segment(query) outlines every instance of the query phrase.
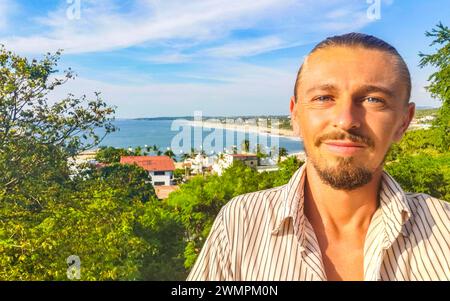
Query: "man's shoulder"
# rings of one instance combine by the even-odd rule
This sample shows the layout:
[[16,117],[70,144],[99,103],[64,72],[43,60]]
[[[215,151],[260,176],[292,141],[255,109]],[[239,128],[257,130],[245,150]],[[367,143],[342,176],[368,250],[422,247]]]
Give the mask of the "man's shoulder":
[[448,213],[450,212],[450,203],[432,196],[425,193],[419,193],[405,192],[405,195],[407,199],[409,204],[415,206],[415,207],[420,204],[425,204],[429,206],[436,206],[440,207],[445,211]]
[[424,220],[432,220],[444,226],[448,227],[450,223],[450,203],[440,199],[434,197],[424,193],[414,193],[406,192],[405,195],[409,206],[412,212],[413,217],[418,218]]

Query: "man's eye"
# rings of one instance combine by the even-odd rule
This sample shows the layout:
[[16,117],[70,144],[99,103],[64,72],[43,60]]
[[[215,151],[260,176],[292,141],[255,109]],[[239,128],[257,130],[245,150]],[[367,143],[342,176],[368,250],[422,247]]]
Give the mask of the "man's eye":
[[364,99],[366,100],[366,101],[370,103],[384,103],[384,100],[380,99],[381,98],[372,97],[368,97]]
[[323,102],[330,101],[331,99],[331,97],[329,96],[319,96],[313,99],[315,101]]

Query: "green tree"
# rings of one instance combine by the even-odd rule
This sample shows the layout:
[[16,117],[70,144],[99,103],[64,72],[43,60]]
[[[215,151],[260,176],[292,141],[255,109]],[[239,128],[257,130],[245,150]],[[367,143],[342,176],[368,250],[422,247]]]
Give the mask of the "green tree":
[[95,98],[91,100],[84,96],[77,98],[71,93],[64,99],[53,104],[49,103],[47,99],[48,93],[69,80],[75,78],[73,73],[69,68],[61,77],[51,77],[56,72],[55,67],[60,56],[60,51],[53,55],[48,54],[40,61],[34,60],[30,61],[11,52],[0,46],[0,170],[0,192],[9,193],[22,187],[21,182],[28,178],[40,177],[44,175],[50,178],[68,176],[68,171],[64,159],[91,148],[102,140],[95,130],[99,128],[103,128],[105,135],[115,130],[112,122],[114,109],[108,106],[100,97],[99,93],[95,93]]
[[164,153],[164,155],[169,157],[175,161],[176,163],[176,156],[174,152],[170,149],[167,149]]
[[282,162],[281,161],[281,157],[283,157],[288,155],[288,153],[287,149],[283,147],[279,147],[278,152],[278,163]]
[[241,146],[243,151],[247,153],[250,151],[250,141],[247,139],[246,139],[242,141]]
[[437,198],[450,201],[450,153],[431,156],[425,153],[414,155],[406,155],[402,157],[397,161],[387,165],[386,170],[401,184],[402,188],[406,191],[421,193],[425,193]]
[[419,67],[431,66],[437,69],[429,78],[429,85],[426,87],[433,97],[442,101],[442,106],[438,111],[437,116],[432,125],[439,131],[440,150],[445,151],[450,151],[450,29],[441,23],[440,23],[430,32],[426,32],[426,36],[434,39],[430,45],[431,46],[441,46],[434,54],[426,54],[420,53],[419,55],[421,59]]
[[[103,167],[93,173],[93,176],[106,182],[113,188],[120,188],[124,195],[123,194],[124,199],[135,199],[140,200],[143,202],[149,201],[151,197],[156,197],[155,191],[151,182],[151,178],[146,170],[136,165],[132,164],[123,164],[115,163],[108,166]],[[80,180],[81,185],[85,183]],[[82,190],[82,187],[78,188]]]
[[130,156],[133,154],[130,152],[122,148],[118,148],[107,146],[103,146],[101,147],[100,147],[96,154],[96,155],[95,159],[99,162],[106,163],[116,163],[120,162],[121,155],[122,156]]
[[197,154],[196,150],[192,147],[191,146],[190,154],[190,158],[195,158],[195,157]]
[[160,150],[159,146],[155,145],[154,145],[151,147],[154,154],[158,156],[162,155],[164,153]]
[[262,148],[261,144],[257,144],[255,149],[258,160],[258,165],[260,165],[261,159],[266,158],[267,158],[267,154],[265,153],[263,148]]
[[184,161],[188,159],[189,158],[191,158],[191,155],[187,153],[183,153],[181,156],[182,161]]
[[146,154],[143,154],[143,150],[142,147],[138,146],[134,149],[133,154],[133,156],[141,156]]
[[2,207],[0,226],[0,280],[67,280],[66,273],[67,269],[66,258],[71,255],[79,255],[81,262],[81,280],[137,280],[141,279],[156,280],[184,279],[181,254],[184,247],[182,226],[170,212],[161,206],[159,201],[152,199],[144,204],[140,201],[123,198],[123,193],[120,188],[115,189],[101,181],[94,181],[91,185],[85,184],[84,190],[78,191],[60,189],[46,194],[42,199],[44,206],[43,211],[31,215],[26,211],[13,205],[7,210]]

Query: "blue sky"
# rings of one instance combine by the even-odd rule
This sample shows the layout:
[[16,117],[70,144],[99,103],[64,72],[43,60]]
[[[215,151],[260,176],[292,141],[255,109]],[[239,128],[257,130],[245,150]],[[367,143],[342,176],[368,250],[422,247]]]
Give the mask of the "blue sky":
[[[31,57],[39,57],[44,53],[62,48],[64,52],[59,69],[71,67],[78,73],[78,79],[70,82],[49,97],[53,100],[63,97],[68,93],[93,95],[93,91],[100,91],[107,102],[117,107],[117,118],[193,115],[194,110],[202,110],[204,115],[226,115],[287,114],[296,73],[304,57],[315,44],[327,36],[355,31],[376,35],[394,45],[404,57],[411,70],[413,81],[412,100],[419,106],[438,106],[440,102],[431,98],[424,88],[432,69],[418,69],[418,53],[433,51],[428,46],[431,41],[423,34],[441,21],[449,27],[450,17],[447,0],[194,0],[190,1],[176,0],[0,0],[0,42],[15,52]],[[379,19],[373,14],[378,2],[380,10]]]

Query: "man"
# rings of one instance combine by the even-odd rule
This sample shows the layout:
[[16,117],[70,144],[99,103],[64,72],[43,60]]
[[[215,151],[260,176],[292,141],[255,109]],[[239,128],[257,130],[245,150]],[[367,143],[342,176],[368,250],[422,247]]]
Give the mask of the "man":
[[415,104],[410,102],[411,80],[407,66],[394,47],[375,37],[356,33],[327,38],[313,49],[298,72],[294,94],[290,101],[291,118],[294,130],[303,139],[307,160],[286,185],[262,191],[237,196],[222,208],[215,221],[208,238],[187,280],[450,280],[450,205],[425,194],[405,193],[390,175],[383,171],[384,159],[391,144],[400,140],[414,116]]

